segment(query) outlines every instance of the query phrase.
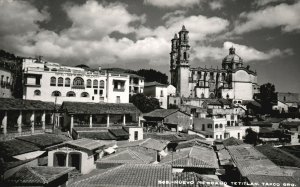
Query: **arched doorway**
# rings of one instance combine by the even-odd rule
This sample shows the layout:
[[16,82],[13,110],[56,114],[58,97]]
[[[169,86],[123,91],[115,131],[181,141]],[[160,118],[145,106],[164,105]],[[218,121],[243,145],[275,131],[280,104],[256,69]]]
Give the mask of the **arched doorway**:
[[68,166],[71,167],[75,167],[80,173],[81,171],[81,153],[77,152],[73,152],[69,153],[69,161]]
[[53,162],[53,166],[57,166],[64,167],[66,166],[66,160],[67,154],[63,152],[56,152],[58,153],[54,153],[54,158],[53,156],[54,161]]

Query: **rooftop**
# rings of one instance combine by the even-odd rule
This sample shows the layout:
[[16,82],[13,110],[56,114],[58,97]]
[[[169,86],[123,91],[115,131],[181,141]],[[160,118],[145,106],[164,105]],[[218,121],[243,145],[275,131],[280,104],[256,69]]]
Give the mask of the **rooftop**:
[[71,140],[66,138],[68,137],[64,137],[59,135],[45,133],[45,134],[32,135],[28,136],[22,136],[15,138],[18,140],[22,140],[22,141],[31,143],[43,149],[43,148],[51,146],[58,144],[59,144],[65,141],[69,140]]
[[177,146],[176,145],[176,150],[177,150],[190,147],[196,146],[200,146],[207,147],[211,148],[212,146],[211,142],[206,141],[206,140],[199,139],[195,138],[197,139],[192,139],[187,141],[179,142]]
[[123,148],[130,147],[138,146],[154,150],[158,151],[162,151],[168,145],[169,141],[165,140],[158,140],[150,138],[146,138],[148,139],[140,140],[131,142],[121,143],[123,144],[118,144],[119,148]]
[[7,183],[15,185],[36,185],[38,184],[43,185],[48,184],[58,178],[68,173],[74,169],[75,168],[61,167],[57,167],[37,166],[33,167],[27,166],[25,166],[18,171],[6,180]]
[[157,109],[153,111],[145,114],[142,116],[147,117],[163,118],[164,118],[180,110],[178,109]]
[[26,110],[24,111],[33,110],[45,110],[47,111],[54,110],[54,103],[38,101],[39,100],[32,101],[34,100],[26,100],[10,98],[0,98],[0,111],[3,110],[5,111],[10,110]]
[[26,142],[19,140],[13,139],[15,140],[12,140],[0,142],[0,148],[1,146],[0,153],[0,157],[4,158],[5,159],[11,159],[12,156],[14,156],[26,153],[35,151],[39,151],[40,149],[39,147],[31,143]]
[[147,164],[151,162],[152,161],[152,157],[136,151],[128,149],[121,151],[103,158],[96,162],[101,163],[113,163],[130,164]]
[[229,152],[231,156],[233,161],[239,170],[242,176],[247,176],[253,174],[257,174],[273,176],[289,176],[290,174],[282,169],[271,161],[264,155],[257,150],[252,146],[247,144],[243,144],[241,145],[231,146],[227,147],[228,151]]
[[[213,149],[211,148],[202,147],[198,146],[193,146],[191,148],[170,154],[163,158],[162,159],[160,163],[161,164],[165,165],[166,164],[170,164],[174,167],[181,167],[179,168],[186,167],[209,168],[219,168],[218,163],[218,161],[215,153]],[[201,157],[198,156],[201,155]]]
[[153,82],[146,82],[144,83],[144,87],[148,87],[157,86],[162,87],[166,87],[169,85],[163,84],[155,81]]
[[140,186],[138,187],[145,186],[169,186],[169,184],[158,184],[158,181],[172,181],[172,176],[171,167],[169,166],[158,165],[140,164],[132,164],[128,165],[126,164],[121,166],[114,168],[104,173],[73,183],[72,186],[77,187],[84,187],[107,186],[120,186],[125,187]]
[[241,140],[237,139],[233,137],[231,137],[229,138],[224,140],[223,143],[224,146],[228,146],[239,145],[241,145],[245,143]]
[[140,113],[140,111],[131,103],[91,103],[73,102],[63,102],[61,109],[66,111],[67,113],[72,114],[125,114]]

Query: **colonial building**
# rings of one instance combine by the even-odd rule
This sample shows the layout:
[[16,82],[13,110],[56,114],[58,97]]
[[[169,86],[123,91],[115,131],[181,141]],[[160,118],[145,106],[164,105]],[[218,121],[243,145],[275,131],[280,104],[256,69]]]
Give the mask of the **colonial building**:
[[222,60],[222,68],[220,69],[216,68],[190,67],[190,49],[188,32],[184,25],[179,33],[178,37],[176,33],[171,41],[172,43],[171,47],[170,62],[171,84],[177,88],[177,94],[182,97],[215,98],[222,98],[244,100],[252,100],[254,93],[258,92],[257,77],[256,72],[251,70],[249,66],[244,67],[242,58],[235,53],[235,48],[231,47],[229,50],[229,54]]
[[63,66],[57,63],[53,63],[42,61],[34,61],[31,59],[25,59],[23,63],[23,68],[24,88],[23,99],[30,100],[41,100],[60,104],[64,101],[89,102],[100,103],[98,102],[117,103],[129,103],[129,93],[134,92],[138,93],[143,92],[143,78],[141,77],[129,74],[104,70],[91,70],[78,67]]

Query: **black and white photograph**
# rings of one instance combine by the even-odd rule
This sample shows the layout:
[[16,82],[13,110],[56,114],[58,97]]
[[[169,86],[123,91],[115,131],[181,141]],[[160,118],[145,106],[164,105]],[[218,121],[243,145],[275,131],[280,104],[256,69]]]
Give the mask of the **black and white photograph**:
[[300,0],[0,0],[0,186],[7,187],[29,186],[34,187],[300,187]]

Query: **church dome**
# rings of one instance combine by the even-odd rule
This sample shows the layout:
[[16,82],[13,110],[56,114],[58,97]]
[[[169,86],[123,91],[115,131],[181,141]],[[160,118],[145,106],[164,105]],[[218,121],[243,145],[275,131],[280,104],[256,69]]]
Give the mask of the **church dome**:
[[223,59],[222,64],[223,68],[228,69],[228,67],[232,67],[230,69],[234,67],[241,67],[243,62],[242,58],[236,54],[235,53],[235,48],[231,47],[229,50],[229,54]]

